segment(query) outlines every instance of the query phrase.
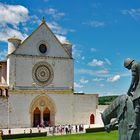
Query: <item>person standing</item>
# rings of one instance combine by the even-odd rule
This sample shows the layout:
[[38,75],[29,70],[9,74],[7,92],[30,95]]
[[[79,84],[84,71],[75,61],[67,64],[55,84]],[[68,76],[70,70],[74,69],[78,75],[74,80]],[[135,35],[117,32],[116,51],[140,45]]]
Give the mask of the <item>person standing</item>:
[[78,127],[79,126],[75,125],[76,134],[78,131]]

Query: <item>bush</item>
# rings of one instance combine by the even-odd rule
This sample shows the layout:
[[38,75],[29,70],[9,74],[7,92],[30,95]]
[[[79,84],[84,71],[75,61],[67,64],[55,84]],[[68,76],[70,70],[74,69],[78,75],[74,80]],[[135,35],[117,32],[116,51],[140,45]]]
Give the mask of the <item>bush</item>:
[[47,136],[47,132],[42,132],[40,133],[29,133],[21,134],[17,134],[3,135],[2,138],[4,140],[11,139],[22,138],[35,137],[42,137]]
[[[105,128],[103,127],[99,127],[101,128],[88,128],[86,129],[86,133],[101,132],[105,131]],[[111,130],[117,130],[118,128],[119,127],[115,127]]]
[[100,105],[109,105],[112,101],[118,97],[119,96],[103,96],[98,98],[99,104]]

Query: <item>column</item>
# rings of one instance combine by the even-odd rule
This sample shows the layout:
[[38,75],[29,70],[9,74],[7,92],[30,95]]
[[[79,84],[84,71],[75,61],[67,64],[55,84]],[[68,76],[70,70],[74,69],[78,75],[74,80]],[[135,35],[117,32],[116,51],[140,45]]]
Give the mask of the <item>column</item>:
[[45,125],[44,124],[43,115],[43,110],[41,108],[41,124]]

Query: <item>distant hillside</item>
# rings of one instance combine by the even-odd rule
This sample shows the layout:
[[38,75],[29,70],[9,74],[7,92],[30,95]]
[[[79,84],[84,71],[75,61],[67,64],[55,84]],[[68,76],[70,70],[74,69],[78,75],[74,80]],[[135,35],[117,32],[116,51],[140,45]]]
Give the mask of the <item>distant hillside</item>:
[[111,103],[114,99],[118,97],[119,96],[102,96],[98,98],[99,104],[100,105],[107,105]]

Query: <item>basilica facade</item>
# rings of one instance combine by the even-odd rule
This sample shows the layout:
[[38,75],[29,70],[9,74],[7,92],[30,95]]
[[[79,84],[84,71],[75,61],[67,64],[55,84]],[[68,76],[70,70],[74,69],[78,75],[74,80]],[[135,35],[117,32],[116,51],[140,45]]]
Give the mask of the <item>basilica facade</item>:
[[96,123],[96,111],[98,103],[98,94],[83,94],[85,93],[77,94],[73,93],[74,89],[74,60],[72,56],[72,46],[70,43],[66,43],[62,44],[56,37],[44,20],[42,22],[36,30],[24,40],[22,41],[17,37],[12,37],[8,39],[8,45],[7,60],[0,61],[0,128],[30,127],[35,127],[38,125],[43,124],[46,126],[50,125],[69,124],[92,124]]

